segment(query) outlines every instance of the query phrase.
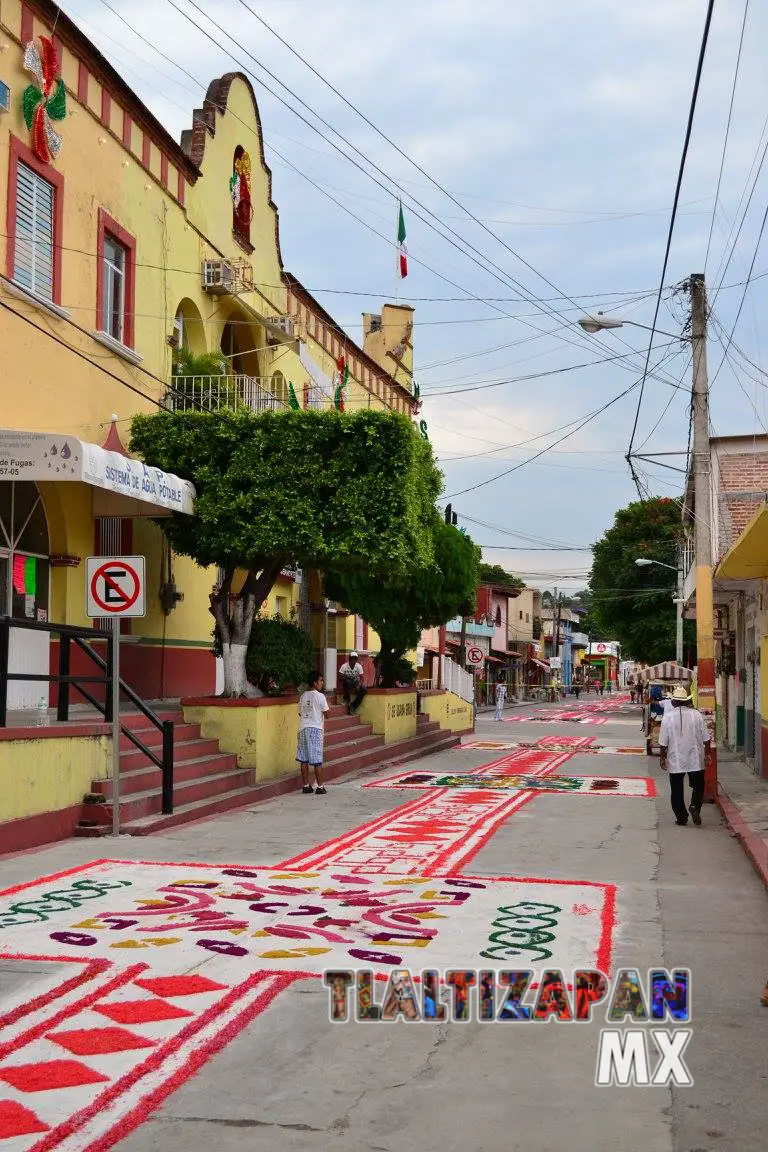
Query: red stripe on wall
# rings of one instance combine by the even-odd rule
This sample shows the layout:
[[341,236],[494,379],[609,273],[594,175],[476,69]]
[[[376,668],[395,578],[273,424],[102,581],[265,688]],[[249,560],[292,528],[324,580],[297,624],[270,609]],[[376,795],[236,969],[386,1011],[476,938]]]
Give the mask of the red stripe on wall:
[[26,5],[22,5],[21,32],[21,39],[24,45],[33,39],[34,33],[34,16],[31,10]]
[[78,62],[78,75],[77,98],[82,104],[87,105],[88,100],[89,74],[87,67],[82,60]]

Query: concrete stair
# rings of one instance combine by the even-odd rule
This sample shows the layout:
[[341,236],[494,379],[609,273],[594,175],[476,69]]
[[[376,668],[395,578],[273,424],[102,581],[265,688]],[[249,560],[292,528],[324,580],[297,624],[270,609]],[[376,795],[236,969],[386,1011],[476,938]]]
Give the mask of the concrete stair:
[[[253,783],[253,770],[238,768],[236,756],[221,752],[217,742],[202,737],[199,726],[185,723],[181,713],[160,713],[161,718],[174,721],[174,813],[168,816],[161,813],[161,770],[123,734],[121,741],[120,805],[122,833],[145,835],[298,790],[298,773],[261,783]],[[326,716],[324,774],[327,782],[360,771],[390,766],[454,746],[459,738],[420,714],[417,719],[417,733],[413,737],[388,745],[355,715],[349,716],[342,705],[332,705]],[[138,714],[127,717],[125,722],[149,749],[158,749],[162,741],[161,733]],[[74,835],[90,837],[109,834],[111,823],[88,823],[84,819]],[[106,807],[111,806],[113,790],[111,781],[92,781],[92,791],[103,796]]]

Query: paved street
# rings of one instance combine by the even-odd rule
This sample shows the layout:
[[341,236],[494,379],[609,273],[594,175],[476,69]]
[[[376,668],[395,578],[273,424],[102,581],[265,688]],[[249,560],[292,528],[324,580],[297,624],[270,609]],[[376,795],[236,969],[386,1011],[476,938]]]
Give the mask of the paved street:
[[[641,753],[640,709],[614,700],[508,708],[504,724],[483,713],[464,748],[330,786],[327,798],[293,795],[153,838],[67,842],[0,862],[2,953],[0,979],[0,1152],[118,1147],[122,1152],[186,1152],[191,1148],[412,1152],[496,1151],[763,1152],[768,1124],[767,1011],[758,1004],[768,968],[768,907],[765,890],[714,806],[705,807],[702,828],[674,826],[664,774]],[[693,1036],[686,1052],[693,1088],[595,1088],[599,1028],[606,1025],[606,1004],[596,1007],[592,1023],[531,1022],[527,1028],[469,1022],[379,1024],[329,1021],[329,994],[318,975],[327,968],[369,968],[381,976],[397,965],[413,969],[605,968],[691,968]],[[7,891],[53,875],[42,885]]]

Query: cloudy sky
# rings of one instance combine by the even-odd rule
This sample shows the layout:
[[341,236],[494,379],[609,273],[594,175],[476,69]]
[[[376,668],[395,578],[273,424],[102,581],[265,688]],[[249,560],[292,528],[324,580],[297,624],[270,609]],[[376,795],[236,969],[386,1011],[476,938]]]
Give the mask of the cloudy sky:
[[[545,587],[583,587],[590,554],[567,549],[588,547],[636,494],[625,461],[640,388],[618,397],[642,377],[650,333],[635,326],[589,338],[574,322],[588,309],[651,326],[706,10],[706,0],[552,0],[545,6],[521,0],[322,0],[67,0],[64,6],[177,138],[211,79],[235,68],[251,75],[259,100],[286,264],[358,341],[361,313],[396,295],[415,306],[416,375],[424,400],[423,415],[445,475],[446,496],[486,555]],[[657,328],[675,336],[685,325],[688,299],[674,289],[692,272],[706,272],[712,310],[709,351],[713,429],[717,435],[766,432],[768,235],[757,248],[768,197],[768,164],[761,165],[768,136],[768,74],[761,59],[768,36],[765,5],[742,0],[716,1]],[[657,333],[650,363],[662,362],[643,390],[634,451],[666,453],[687,448],[690,359],[685,343]],[[681,489],[683,457],[666,455],[637,465],[651,493],[676,496]],[[396,284],[394,243],[398,195],[403,199],[411,262],[407,281]],[[349,101],[351,108],[263,25],[254,11]],[[724,149],[742,27],[744,33],[727,143]]]

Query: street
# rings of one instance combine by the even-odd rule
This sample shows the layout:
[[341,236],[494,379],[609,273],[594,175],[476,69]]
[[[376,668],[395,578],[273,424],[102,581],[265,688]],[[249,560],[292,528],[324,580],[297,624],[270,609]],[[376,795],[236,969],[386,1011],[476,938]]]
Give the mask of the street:
[[[325,797],[295,794],[152,837],[68,841],[0,861],[0,1152],[118,1148],[122,1152],[250,1149],[463,1152],[588,1150],[592,1152],[763,1152],[768,1120],[767,1010],[758,1001],[768,970],[768,908],[765,890],[714,805],[705,805],[702,827],[675,827],[665,774],[641,752],[640,711],[625,697],[507,708],[503,724],[484,712],[461,748],[331,784]],[[353,1020],[332,1022],[325,969],[370,969],[381,976],[398,966],[411,969],[560,969],[569,982],[574,969],[637,969],[644,983],[649,968],[691,969],[691,1039],[685,1052],[693,1087],[595,1087],[600,1029],[605,1027],[609,1000],[595,1007],[590,1023],[549,1020],[515,1028],[477,1020],[388,1024]],[[373,1001],[381,1002],[386,984],[378,980]]]

